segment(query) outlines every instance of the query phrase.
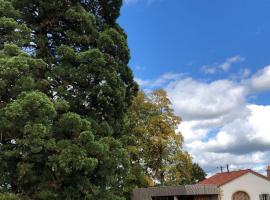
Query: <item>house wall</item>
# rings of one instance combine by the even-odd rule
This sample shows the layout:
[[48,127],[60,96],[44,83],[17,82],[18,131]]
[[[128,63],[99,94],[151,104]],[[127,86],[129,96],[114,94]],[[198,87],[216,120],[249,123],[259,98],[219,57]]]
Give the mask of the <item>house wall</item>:
[[220,187],[221,191],[221,200],[232,200],[232,196],[235,192],[239,191],[243,191],[247,193],[250,197],[250,200],[259,200],[259,195],[262,194],[270,194],[270,182],[263,178],[257,176],[251,173],[246,173],[248,174],[243,175],[236,179]]

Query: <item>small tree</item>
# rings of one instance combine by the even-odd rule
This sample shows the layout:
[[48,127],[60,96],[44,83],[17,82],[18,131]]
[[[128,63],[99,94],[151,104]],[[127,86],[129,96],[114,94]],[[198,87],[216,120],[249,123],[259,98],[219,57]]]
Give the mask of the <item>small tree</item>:
[[203,169],[198,165],[200,164],[194,163],[192,165],[192,183],[197,183],[205,179],[207,175]]
[[175,115],[171,107],[171,103],[167,96],[166,92],[163,90],[157,90],[147,95],[142,92],[140,92],[134,100],[127,117],[126,122],[126,131],[129,133],[133,133],[133,137],[129,136],[128,145],[133,160],[132,162],[136,169],[140,168],[145,175],[144,179],[148,185],[160,184],[165,185],[180,184],[186,182],[190,182],[191,178],[192,159],[189,154],[182,150],[183,137],[180,132],[176,131],[181,119]]

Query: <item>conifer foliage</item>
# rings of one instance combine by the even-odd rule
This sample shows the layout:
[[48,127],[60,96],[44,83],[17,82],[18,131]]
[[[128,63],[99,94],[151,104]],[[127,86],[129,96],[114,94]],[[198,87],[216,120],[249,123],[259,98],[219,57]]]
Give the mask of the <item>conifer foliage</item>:
[[0,199],[21,200],[31,200],[64,199],[68,200],[91,199],[99,200],[122,199],[124,179],[129,170],[129,158],[128,153],[121,143],[124,114],[131,103],[133,97],[136,93],[137,87],[133,80],[133,75],[127,64],[129,60],[129,51],[126,40],[126,35],[116,22],[123,1],[119,0],[0,0],[0,128]]

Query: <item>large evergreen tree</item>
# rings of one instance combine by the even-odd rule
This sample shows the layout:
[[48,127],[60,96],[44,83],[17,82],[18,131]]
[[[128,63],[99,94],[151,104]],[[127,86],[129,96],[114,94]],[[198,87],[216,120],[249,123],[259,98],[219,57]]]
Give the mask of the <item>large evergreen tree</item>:
[[126,43],[126,35],[116,22],[122,2],[120,0],[0,0],[0,133],[0,188],[1,194],[0,199],[33,199],[38,200],[57,199],[121,199],[125,192],[124,187],[126,176],[129,172],[129,158],[128,153],[121,143],[123,118],[124,114],[129,106],[136,91],[137,87],[133,80],[132,72],[127,65],[129,58],[129,50]]
[[52,87],[51,96],[55,96],[63,98],[69,101],[72,110],[79,114],[90,116],[100,121],[107,121],[117,131],[124,112],[131,102],[131,98],[136,90],[131,70],[127,66],[129,59],[129,51],[126,41],[126,35],[116,22],[122,2],[121,0],[55,0],[12,0],[13,4],[18,11],[22,14],[19,20],[25,23],[30,29],[32,42],[24,45],[27,49],[34,52],[37,58],[42,58],[48,65],[48,76],[52,81],[51,85]]

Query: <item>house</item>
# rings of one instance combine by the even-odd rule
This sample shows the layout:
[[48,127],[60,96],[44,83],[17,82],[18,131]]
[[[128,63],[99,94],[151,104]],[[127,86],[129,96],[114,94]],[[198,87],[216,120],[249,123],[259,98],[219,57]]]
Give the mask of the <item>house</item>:
[[218,200],[218,198],[219,190],[217,186],[211,185],[189,185],[185,186],[169,186],[159,187],[139,188],[134,190],[132,195],[131,200]]
[[229,172],[219,173],[211,177],[206,179],[199,183],[199,185],[210,185],[217,186],[220,190],[220,199],[223,200],[270,200],[270,165],[267,169],[267,176],[262,175],[254,171],[249,169]]
[[270,165],[267,169],[267,177],[254,171],[249,169],[229,172],[219,173],[202,181],[194,185],[178,186],[159,187],[141,188],[134,189],[131,200],[270,200]]

